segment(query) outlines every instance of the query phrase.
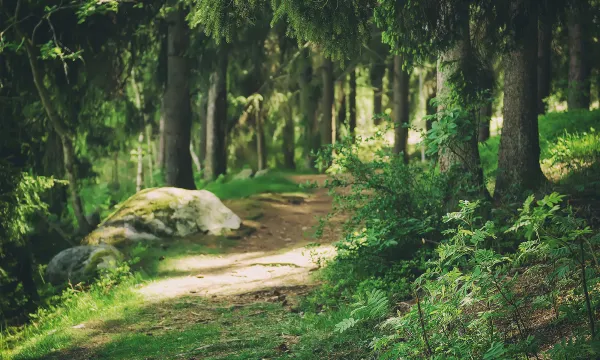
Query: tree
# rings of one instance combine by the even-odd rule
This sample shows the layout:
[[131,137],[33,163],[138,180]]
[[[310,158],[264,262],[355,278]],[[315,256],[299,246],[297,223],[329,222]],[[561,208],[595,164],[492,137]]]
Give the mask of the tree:
[[205,168],[204,176],[206,180],[213,180],[226,172],[226,144],[225,144],[227,128],[227,90],[226,81],[228,62],[227,45],[222,43],[218,47],[218,53],[214,71],[210,74],[210,86],[208,98],[207,118],[206,122],[207,126],[206,151]]
[[538,130],[537,113],[538,100],[537,93],[537,71],[536,67],[537,49],[537,6],[534,2],[522,0],[511,0],[509,7],[510,13],[509,24],[514,27],[515,34],[512,40],[512,45],[504,58],[505,77],[504,82],[504,103],[503,112],[504,120],[499,150],[498,169],[494,196],[497,200],[517,187],[523,189],[535,189],[544,180],[539,161],[540,151]]
[[547,12],[543,12],[540,14],[538,35],[538,60],[537,64],[538,80],[537,90],[538,92],[538,114],[544,114],[546,111],[546,105],[544,101],[550,94],[551,76],[551,54],[552,32],[552,17]]
[[163,104],[165,115],[165,163],[166,185],[188,189],[196,189],[193,176],[192,161],[190,152],[191,126],[190,83],[189,85],[190,72],[188,60],[186,54],[189,42],[189,29],[185,20],[185,16],[182,5],[174,4],[174,8],[167,14],[168,32],[168,46],[167,81]]
[[394,57],[393,80],[393,105],[392,116],[395,126],[395,132],[394,153],[397,154],[403,153],[403,158],[405,163],[408,163],[408,153],[407,149],[408,137],[409,109],[409,73],[403,68],[404,64],[404,60],[403,56],[397,55]]
[[355,131],[357,123],[356,103],[357,91],[356,76],[357,68],[350,70],[349,81],[348,106],[348,129],[350,137],[355,137]]
[[577,109],[589,109],[590,103],[590,67],[588,58],[589,54],[589,27],[587,18],[589,13],[589,7],[588,0],[582,0],[573,3],[567,14],[568,20],[569,61],[568,110]]
[[332,144],[333,136],[332,128],[333,116],[334,94],[333,64],[332,60],[327,58],[323,59],[321,74],[322,73],[323,90],[322,99],[322,114],[321,145],[325,145]]
[[314,162],[313,151],[317,150],[320,144],[320,139],[317,119],[316,114],[317,105],[319,94],[318,88],[313,84],[313,69],[310,49],[304,48],[298,60],[298,70],[299,100],[301,115],[301,122],[304,128],[304,156],[306,168],[313,169],[315,165]]

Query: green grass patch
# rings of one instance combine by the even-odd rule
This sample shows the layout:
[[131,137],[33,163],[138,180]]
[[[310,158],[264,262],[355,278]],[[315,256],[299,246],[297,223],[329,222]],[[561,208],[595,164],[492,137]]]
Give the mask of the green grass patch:
[[253,195],[263,193],[278,193],[297,192],[302,190],[300,186],[282,174],[272,173],[257,178],[253,178],[242,180],[233,180],[226,182],[212,182],[206,185],[203,189],[210,191],[223,200],[228,199],[233,199],[246,198]]

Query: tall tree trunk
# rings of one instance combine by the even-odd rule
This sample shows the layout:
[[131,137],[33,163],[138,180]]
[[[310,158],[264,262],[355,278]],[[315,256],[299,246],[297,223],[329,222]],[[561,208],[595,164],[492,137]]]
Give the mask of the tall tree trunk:
[[168,13],[167,17],[168,29],[168,44],[167,83],[164,98],[165,122],[165,163],[166,185],[188,189],[196,189],[193,176],[192,161],[189,146],[191,139],[191,110],[189,85],[190,72],[188,60],[186,54],[189,42],[189,31],[183,10],[179,4],[176,9]]
[[206,180],[215,180],[218,176],[226,173],[226,162],[227,104],[227,94],[226,81],[228,62],[228,55],[226,45],[222,43],[219,46],[219,60],[215,69],[210,76],[210,85],[207,109],[207,124],[205,170],[204,174]]
[[199,174],[202,170],[202,167],[199,156],[196,154],[193,142],[190,142],[190,144],[189,148],[192,159],[193,162],[196,168],[196,170]]
[[371,85],[373,88],[373,118],[375,126],[381,124],[381,117],[377,116],[383,113],[382,101],[384,89],[383,88],[383,79],[385,75],[386,64],[381,62],[377,62],[371,69],[370,75]]
[[334,120],[335,127],[334,131],[335,135],[335,141],[337,142],[341,140],[341,130],[342,124],[346,126],[346,102],[345,85],[345,81],[342,80],[337,83],[338,88],[339,100],[337,107],[337,114],[335,122]]
[[152,141],[153,129],[152,125],[149,121],[145,127],[146,133],[147,149],[148,177],[150,187],[154,187],[154,171],[153,152]]
[[538,96],[537,95],[538,103],[537,107],[538,111],[538,114],[544,114],[546,111],[546,105],[544,100],[550,95],[551,75],[551,53],[552,31],[552,25],[551,18],[548,14],[540,18],[538,34],[538,61],[537,66],[538,78],[537,82]]
[[139,135],[138,139],[137,152],[137,162],[136,185],[136,192],[142,191],[141,190],[143,186],[143,149],[142,145],[144,140],[144,136],[142,132],[140,132]]
[[313,84],[312,86],[313,70],[309,49],[304,49],[299,59],[300,75],[298,80],[300,91],[300,107],[302,115],[302,122],[304,129],[304,151],[305,167],[311,169],[315,169],[315,157],[311,155],[312,151],[318,149],[319,139],[318,125],[317,121],[316,112],[318,99],[315,95]]
[[[487,190],[484,185],[483,173],[479,153],[477,139],[478,128],[474,125],[475,121],[472,121],[469,126],[464,126],[457,129],[461,136],[468,136],[470,140],[451,144],[446,148],[439,149],[439,164],[441,172],[447,172],[454,167],[458,167],[464,173],[470,174],[472,183],[480,189],[482,194],[487,195]],[[451,88],[450,79],[456,72],[460,72],[465,76],[469,76],[471,70],[467,68],[466,62],[471,54],[469,27],[469,23],[465,22],[462,26],[463,40],[457,42],[455,46],[444,53],[440,55],[437,66],[437,98],[443,101],[448,98]],[[468,8],[456,8],[457,13],[460,11],[465,13],[464,18],[467,18]],[[438,106],[438,112],[444,109],[443,103]],[[451,209],[455,204],[449,204]]]
[[506,54],[505,58],[504,101],[503,114],[504,118],[499,150],[498,169],[494,196],[497,200],[512,190],[529,189],[534,189],[545,179],[539,164],[540,152],[537,115],[537,73],[536,69],[537,29],[537,5],[533,5],[529,2],[523,7],[522,0],[511,0],[510,6],[514,9],[521,8],[528,13],[524,35],[517,43],[515,49]]
[[202,167],[205,168],[206,150],[207,126],[207,97],[203,95],[200,104],[199,112],[200,124],[200,128],[199,151],[199,159]]
[[356,133],[357,117],[356,100],[357,94],[356,77],[356,73],[357,69],[355,68],[350,72],[349,81],[348,107],[349,116],[348,123],[349,136],[355,139]]
[[491,101],[481,107],[479,113],[479,127],[478,142],[484,142],[488,140],[490,136],[490,125],[493,108]]
[[112,182],[112,186],[114,190],[118,190],[120,188],[119,175],[119,149],[116,149],[113,154],[113,167]]
[[331,59],[325,58],[322,65],[322,73],[323,89],[322,104],[323,118],[321,136],[321,145],[327,145],[332,144],[332,123],[333,119],[332,115],[334,99],[334,90],[333,67],[333,63]]
[[403,153],[404,162],[408,164],[408,153],[407,149],[408,139],[408,130],[407,126],[409,122],[409,74],[403,68],[404,57],[397,54],[394,58],[393,81],[393,118],[395,129],[394,154],[398,154]]
[[588,39],[587,22],[585,19],[587,16],[587,10],[583,4],[588,0],[581,0],[581,4],[573,6],[568,16],[569,58],[568,110],[579,109],[589,109],[590,103],[590,69],[587,51]]
[[166,141],[165,130],[165,115],[164,100],[159,121],[159,131],[158,148],[156,156],[157,169],[158,168],[162,170],[164,169],[165,155],[165,145]]
[[284,167],[287,169],[293,170],[296,168],[295,161],[295,127],[294,122],[293,111],[292,107],[288,102],[285,113],[285,125],[283,131],[283,139],[282,150],[284,157]]
[[40,56],[38,50],[29,38],[24,38],[25,49],[26,49],[35,85],[43,107],[53,128],[60,137],[62,144],[64,165],[65,171],[69,184],[69,188],[71,203],[78,225],[80,234],[88,234],[92,229],[85,216],[83,204],[79,192],[79,180],[76,172],[75,161],[76,156],[72,142],[72,135],[63,120],[56,111],[48,90],[46,86],[37,60]]
[[257,152],[257,160],[258,158],[257,170],[264,170],[266,167],[266,158],[265,137],[263,125],[263,111],[261,110],[256,112],[255,118],[256,128]]

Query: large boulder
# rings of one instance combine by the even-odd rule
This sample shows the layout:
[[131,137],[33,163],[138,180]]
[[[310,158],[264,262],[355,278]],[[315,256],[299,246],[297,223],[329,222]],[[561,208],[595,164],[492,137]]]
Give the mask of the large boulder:
[[53,284],[59,284],[69,282],[75,284],[92,279],[103,269],[109,269],[116,268],[122,262],[123,258],[122,254],[117,249],[112,246],[103,244],[104,245],[88,245],[72,247],[62,251],[53,258],[48,265],[46,271],[46,275],[49,281]]
[[163,237],[184,237],[199,232],[206,232],[213,235],[220,235],[230,230],[238,229],[241,224],[241,219],[221,202],[219,198],[209,191],[203,190],[188,190],[170,187],[147,189],[139,192],[127,200],[96,229],[83,240],[83,244],[98,244],[105,243],[119,247],[123,247],[141,240],[156,240]]
[[271,170],[267,168],[265,169],[260,170],[255,173],[254,177],[257,178],[267,175],[270,171]]

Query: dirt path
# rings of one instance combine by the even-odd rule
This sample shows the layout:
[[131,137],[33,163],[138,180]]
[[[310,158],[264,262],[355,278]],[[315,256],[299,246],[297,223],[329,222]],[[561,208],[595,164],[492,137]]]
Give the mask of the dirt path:
[[[191,255],[173,260],[161,268],[163,272],[181,275],[155,281],[142,288],[140,292],[153,301],[177,297],[189,294],[214,298],[282,288],[293,288],[310,284],[310,273],[318,267],[316,260],[332,256],[333,248],[330,244],[339,238],[330,228],[326,230],[323,238],[319,239],[320,247],[306,247],[316,241],[313,236],[318,217],[326,215],[331,209],[331,199],[322,188],[307,196],[260,196],[252,200],[250,209],[248,201],[233,201],[225,203],[243,218],[258,210],[262,214],[258,220],[256,232],[236,240],[236,244],[223,255]],[[302,183],[309,181],[324,181],[325,176],[321,175],[294,176],[295,181]]]
[[[332,243],[339,239],[339,234],[333,231],[337,226],[327,228],[318,246],[309,246],[317,241],[313,236],[319,217],[327,214],[331,209],[331,199],[324,190],[320,189],[310,194],[264,195],[249,199],[224,202],[244,219],[255,219],[249,223],[257,230],[223,244],[211,244],[217,254],[207,255],[206,243],[223,238],[191,237],[169,245],[170,252],[156,253],[160,258],[156,279],[136,289],[143,296],[124,303],[111,313],[101,314],[73,327],[61,330],[60,336],[74,338],[68,347],[53,350],[41,359],[128,359],[192,359],[277,359],[285,356],[300,337],[288,333],[288,324],[299,318],[295,305],[301,296],[309,292],[314,283],[310,273],[319,266],[314,262],[316,257],[330,257],[334,253]],[[292,177],[297,182],[315,181],[323,182],[326,177],[319,175]]]

